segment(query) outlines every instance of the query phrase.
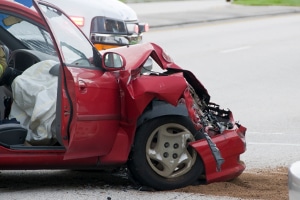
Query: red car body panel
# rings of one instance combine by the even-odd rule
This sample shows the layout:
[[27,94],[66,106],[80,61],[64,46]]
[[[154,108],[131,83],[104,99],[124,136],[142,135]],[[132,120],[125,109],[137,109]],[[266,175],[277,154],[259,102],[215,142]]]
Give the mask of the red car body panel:
[[[159,99],[175,106],[179,103],[188,87],[188,83],[196,87],[199,94],[206,96],[209,102],[209,95],[204,87],[191,72],[182,69],[169,58],[158,45],[147,43],[103,51],[100,53],[115,52],[127,59],[123,70],[117,71],[105,71],[65,66],[61,68],[61,75],[59,96],[61,121],[59,127],[61,135],[63,146],[56,149],[10,149],[0,145],[0,169],[28,169],[97,168],[108,165],[126,163],[133,143],[138,119],[150,102],[154,99]],[[239,161],[239,156],[246,150],[244,138],[246,129],[242,126],[235,125],[233,129],[225,131],[221,134],[212,137],[213,141],[219,149],[221,154],[225,161],[221,168],[221,171],[217,171],[217,165],[206,139],[196,141],[190,144],[198,153],[204,163],[206,179],[208,183],[215,181],[224,181],[234,178],[243,172],[245,165]],[[11,11],[34,21],[43,27],[45,23],[38,14],[20,5],[7,1],[0,1],[1,10]],[[150,55],[163,69],[174,70],[167,76],[144,76],[139,73],[140,68]],[[195,120],[195,116],[190,112],[190,117]]]
[[245,142],[246,141],[242,140],[240,135],[245,133],[246,129],[242,126],[238,127],[236,126],[233,130],[229,131],[225,131],[221,134],[213,137],[212,139],[220,151],[222,156],[225,161],[222,165],[220,171],[218,171],[215,159],[211,153],[211,151],[207,145],[207,141],[204,140],[195,142],[191,144],[196,150],[201,157],[206,159],[204,163],[205,167],[206,181],[208,183],[227,180],[230,180],[240,175],[244,170],[246,166],[240,159],[240,154],[244,153],[246,149]]
[[[72,122],[69,135],[67,135],[68,131],[66,129],[62,130],[63,138],[69,138],[69,143],[66,145],[67,151],[65,159],[79,158],[105,155],[109,153],[115,140],[119,127],[120,117],[120,108],[119,87],[117,84],[116,78],[109,73],[104,73],[99,70],[95,70],[76,68],[67,68],[71,74],[67,77],[74,80],[68,81],[69,94],[73,102],[73,111]],[[63,98],[63,102],[66,103],[63,107],[69,107],[68,100]],[[63,115],[67,118],[62,123],[68,121],[68,115]],[[67,98],[66,95],[61,95],[65,98]],[[111,102],[108,104],[102,102],[104,102]]]
[[0,160],[0,169],[5,170],[11,170],[34,169],[89,169],[89,168],[93,169],[97,168],[97,164],[99,161],[97,157],[95,157],[73,160],[64,160],[65,150],[61,149],[62,150],[9,150],[1,146],[0,147],[0,154],[1,152]]

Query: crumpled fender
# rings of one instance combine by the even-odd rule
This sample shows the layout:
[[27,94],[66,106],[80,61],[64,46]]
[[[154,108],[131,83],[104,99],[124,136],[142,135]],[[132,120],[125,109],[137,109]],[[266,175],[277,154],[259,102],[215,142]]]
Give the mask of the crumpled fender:
[[[133,142],[138,119],[152,100],[156,98],[163,100],[175,106],[176,106],[183,93],[187,87],[187,83],[183,77],[182,73],[179,73],[167,76],[139,76],[138,78],[132,79],[132,74],[127,71],[121,71],[119,74],[120,91],[121,107],[121,115],[120,130],[117,136],[116,141],[112,149],[113,151],[109,154],[101,158],[101,162],[113,162],[117,163],[122,162],[126,162]],[[118,153],[122,151],[122,154]]]
[[173,75],[163,76],[141,76],[130,81],[128,81],[130,78],[130,74],[123,74],[120,79],[121,87],[122,85],[123,94],[121,98],[123,103],[128,106],[122,106],[123,109],[127,109],[121,115],[127,115],[126,118],[129,119],[137,119],[142,113],[148,104],[155,98],[165,101],[175,106],[177,105],[179,100],[187,87],[187,83],[184,78],[182,73],[171,74]]

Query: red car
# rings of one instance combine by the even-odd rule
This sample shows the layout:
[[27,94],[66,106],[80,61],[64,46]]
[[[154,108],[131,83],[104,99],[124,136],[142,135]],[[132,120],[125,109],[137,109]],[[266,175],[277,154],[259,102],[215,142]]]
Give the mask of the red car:
[[[0,40],[8,58],[8,66],[0,81],[6,106],[0,111],[4,114],[0,127],[0,170],[23,169],[109,169],[127,168],[132,179],[141,185],[151,187],[157,190],[167,190],[186,186],[202,179],[207,183],[230,180],[240,175],[246,167],[240,160],[240,155],[246,150],[245,134],[246,128],[234,121],[231,111],[220,109],[218,105],[210,102],[210,96],[205,88],[190,71],[185,70],[176,65],[160,46],[149,43],[117,48],[99,52],[85,36],[61,10],[44,2],[34,1],[32,8],[7,0],[1,0],[0,5]],[[16,110],[17,106],[21,114],[32,108],[27,103],[24,94],[37,94],[29,97],[37,101],[54,100],[51,108],[46,105],[34,107],[46,111],[41,118],[33,118],[37,113],[28,114],[29,124]],[[51,81],[56,80],[51,86],[56,92],[49,91],[51,95],[39,95],[38,91],[32,87],[40,87],[39,83],[31,85],[31,79],[39,81],[41,85],[47,84]],[[162,71],[142,72],[143,66],[150,56]],[[40,75],[38,65],[49,62],[54,63],[44,76]],[[43,142],[41,133],[51,137],[49,143]],[[53,118],[43,121],[43,117],[53,114]],[[41,88],[40,93],[48,92],[49,88]],[[27,76],[32,69],[36,70],[31,76]],[[19,84],[20,80],[28,81],[24,84]],[[32,145],[23,144],[28,140]],[[41,125],[44,129],[38,129]],[[19,93],[19,88],[23,93]]]

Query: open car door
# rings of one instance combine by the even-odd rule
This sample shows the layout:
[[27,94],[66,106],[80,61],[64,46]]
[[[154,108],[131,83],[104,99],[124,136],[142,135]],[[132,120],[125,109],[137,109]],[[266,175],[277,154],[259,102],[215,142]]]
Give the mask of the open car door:
[[[34,1],[34,5],[43,17],[51,33],[54,42],[57,49],[60,62],[60,66],[56,70],[59,76],[57,104],[57,138],[60,143],[66,147],[65,159],[72,159],[97,156],[105,155],[109,153],[114,142],[118,130],[120,114],[119,89],[115,78],[101,69],[101,58],[99,53],[93,45],[72,21],[61,11],[57,8],[51,5],[41,1]],[[109,104],[104,102],[110,102]]]

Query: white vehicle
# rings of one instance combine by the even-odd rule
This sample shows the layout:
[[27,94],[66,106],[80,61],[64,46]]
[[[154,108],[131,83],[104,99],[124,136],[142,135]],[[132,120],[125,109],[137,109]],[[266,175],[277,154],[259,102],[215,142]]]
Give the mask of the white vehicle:
[[289,200],[299,200],[300,198],[300,161],[298,161],[294,163],[289,167],[288,179],[289,193]]
[[148,31],[148,24],[139,22],[136,13],[129,6],[118,0],[49,0],[46,1],[55,5],[62,9],[81,29],[92,42],[98,50],[107,49],[120,46],[136,44],[142,42],[142,33]]

